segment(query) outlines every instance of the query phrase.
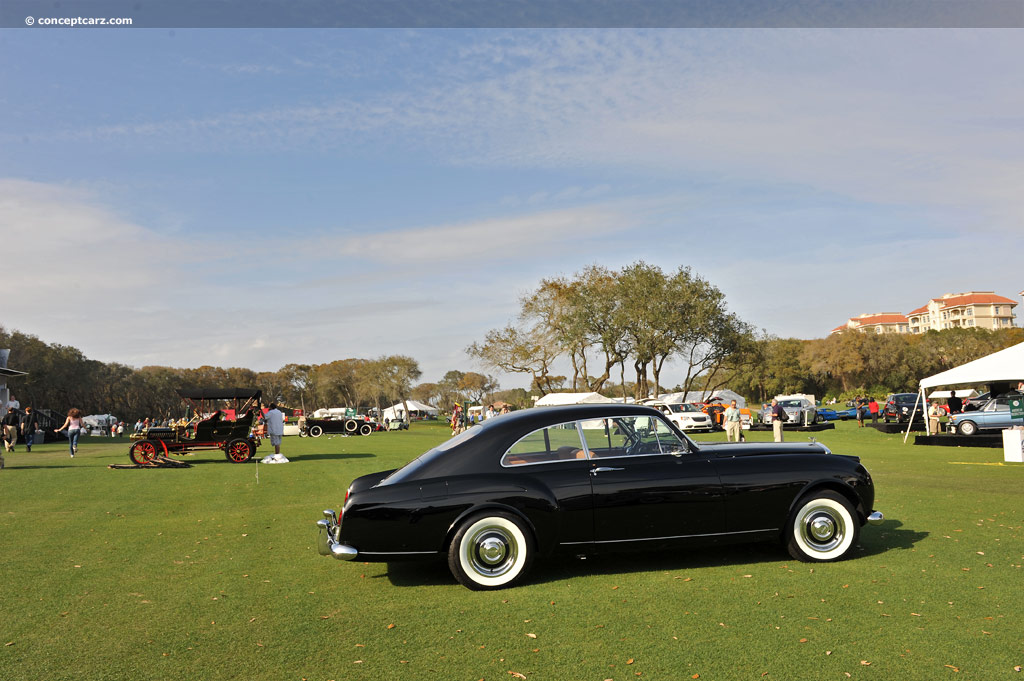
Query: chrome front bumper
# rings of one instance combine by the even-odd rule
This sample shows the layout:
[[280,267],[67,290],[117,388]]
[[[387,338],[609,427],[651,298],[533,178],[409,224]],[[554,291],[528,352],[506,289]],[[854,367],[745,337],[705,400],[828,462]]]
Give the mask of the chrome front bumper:
[[884,518],[883,514],[879,511],[874,511],[867,516],[867,522],[872,525],[879,525],[884,522]]
[[328,509],[323,512],[325,518],[317,521],[318,533],[317,545],[319,554],[332,556],[339,560],[354,560],[359,552],[353,547],[340,543],[340,525],[337,514],[334,510]]

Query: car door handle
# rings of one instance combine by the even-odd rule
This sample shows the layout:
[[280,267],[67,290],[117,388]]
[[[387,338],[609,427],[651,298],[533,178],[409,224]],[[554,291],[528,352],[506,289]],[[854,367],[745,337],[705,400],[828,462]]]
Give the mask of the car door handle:
[[624,468],[610,467],[599,467],[591,469],[590,474],[595,477],[598,473],[604,472],[619,471],[624,470]]

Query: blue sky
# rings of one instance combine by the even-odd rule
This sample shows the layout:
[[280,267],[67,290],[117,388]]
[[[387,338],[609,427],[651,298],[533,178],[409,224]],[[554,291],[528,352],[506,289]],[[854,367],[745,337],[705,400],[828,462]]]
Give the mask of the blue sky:
[[1019,300],[1024,239],[1024,41],[1012,30],[146,30],[53,30],[0,30],[0,239],[5,285],[0,324],[82,349],[89,357],[135,365],[222,365],[274,370],[284,364],[398,353],[415,356],[430,381],[452,368],[477,369],[463,353],[467,345],[514,318],[521,297],[545,277],[573,273],[592,263],[618,268],[640,258],[669,270],[687,264],[717,285],[739,316],[777,336],[819,337],[859,312],[908,311],[945,292],[986,289]]

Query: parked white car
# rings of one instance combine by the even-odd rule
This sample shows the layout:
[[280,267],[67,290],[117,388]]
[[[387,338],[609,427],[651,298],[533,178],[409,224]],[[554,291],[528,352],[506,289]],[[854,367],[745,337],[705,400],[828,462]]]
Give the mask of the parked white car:
[[674,403],[648,402],[647,404],[661,411],[680,431],[696,431],[700,430],[709,431],[713,430],[713,424],[709,416],[700,410],[697,406],[687,403]]

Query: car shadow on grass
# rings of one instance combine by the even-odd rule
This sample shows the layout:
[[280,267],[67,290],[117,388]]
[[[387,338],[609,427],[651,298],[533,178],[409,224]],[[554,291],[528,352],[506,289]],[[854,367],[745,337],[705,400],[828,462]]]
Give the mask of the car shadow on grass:
[[[603,553],[582,558],[568,555],[549,556],[535,562],[530,574],[526,576],[524,584],[539,584],[562,581],[580,577],[636,573],[640,572],[694,570],[708,567],[743,566],[794,561],[780,543],[762,542],[760,543],[645,552]],[[880,555],[894,549],[910,549],[917,543],[929,536],[928,532],[903,529],[901,521],[889,520],[879,526],[862,528],[859,542],[850,554],[851,559]],[[386,578],[395,586],[434,586],[456,583],[444,559],[389,563],[386,571],[374,578]]]
[[[298,462],[314,460],[332,460],[356,458],[373,458],[377,455],[370,453],[332,453],[310,454],[294,455],[290,456],[283,452],[290,462]],[[176,459],[193,465],[218,464],[239,465],[224,458],[218,459],[194,459],[185,457]],[[257,454],[255,457],[244,463],[249,464],[258,463],[267,454]]]
[[880,526],[862,528],[859,545],[854,557],[879,555],[893,549],[910,549],[917,543],[929,536],[928,532],[906,529],[902,529],[903,523],[897,520],[886,520]]

